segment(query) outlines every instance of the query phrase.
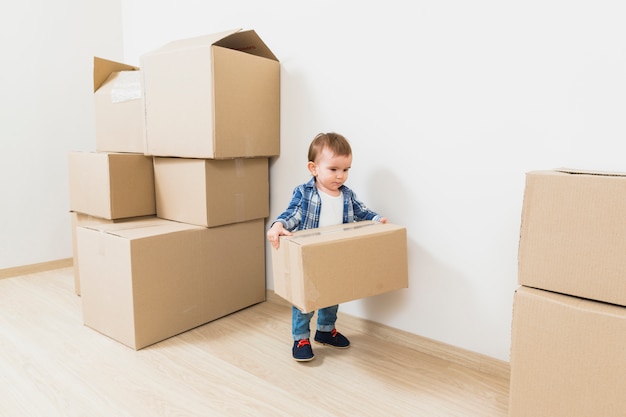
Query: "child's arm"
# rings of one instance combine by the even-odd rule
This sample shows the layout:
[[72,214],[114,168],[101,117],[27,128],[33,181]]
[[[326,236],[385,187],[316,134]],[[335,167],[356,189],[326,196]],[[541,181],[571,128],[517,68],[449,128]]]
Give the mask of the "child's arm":
[[384,224],[388,223],[388,219],[367,208],[367,207],[363,202],[359,200],[355,193],[351,190],[351,200],[353,208],[355,218],[357,221],[370,220],[376,221]]
[[275,249],[279,249],[280,242],[279,240],[280,236],[292,236],[291,230],[296,230],[302,219],[304,192],[303,186],[301,185],[294,190],[291,200],[287,209],[277,217],[276,221],[271,226],[267,234],[267,238]]
[[267,233],[267,237],[271,244],[275,249],[278,249],[280,244],[280,236],[291,236],[292,233],[285,229],[282,222],[276,221],[271,227]]

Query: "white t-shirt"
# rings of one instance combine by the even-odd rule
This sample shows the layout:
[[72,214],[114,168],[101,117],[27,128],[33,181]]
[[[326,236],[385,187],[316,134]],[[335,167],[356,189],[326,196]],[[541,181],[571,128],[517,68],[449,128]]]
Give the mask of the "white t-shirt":
[[332,196],[318,190],[321,198],[321,209],[319,223],[319,227],[335,225],[343,223],[343,192],[338,196]]

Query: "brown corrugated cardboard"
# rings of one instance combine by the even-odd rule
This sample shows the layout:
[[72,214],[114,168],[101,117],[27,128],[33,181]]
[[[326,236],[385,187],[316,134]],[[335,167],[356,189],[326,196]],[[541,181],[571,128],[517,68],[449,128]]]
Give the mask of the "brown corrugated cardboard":
[[146,153],[150,155],[218,159],[242,157],[275,156],[279,155],[280,113],[280,66],[279,61],[254,31],[232,30],[215,34],[174,41],[141,56],[141,66],[144,77],[144,90],[146,117]]
[[197,225],[210,227],[268,217],[269,213],[269,170],[267,158],[243,158],[224,160],[154,157],[156,209],[158,217]]
[[106,219],[116,219],[141,216],[156,215],[156,210],[154,183],[154,172],[152,158],[142,154],[70,151],[68,157],[69,164],[70,202],[70,210]]
[[145,149],[145,113],[143,101],[142,75],[140,70],[136,67],[100,58],[94,56],[94,94],[96,141],[96,151],[144,153]]
[[515,294],[512,329],[510,393],[509,417],[564,417],[623,416],[626,409],[626,351],[626,307],[618,306],[521,286]]
[[72,232],[73,258],[73,267],[74,275],[75,293],[80,296],[80,273],[78,265],[78,248],[76,236],[76,229],[80,226],[90,226],[102,224],[129,221],[134,221],[138,219],[137,217],[112,220],[92,216],[87,214],[74,212],[70,212]]
[[82,213],[70,212],[71,220],[73,252],[73,267],[74,275],[75,293],[80,296],[80,276],[78,264],[78,248],[76,236],[76,230],[78,226],[103,223],[109,223],[114,220],[103,219],[84,214]]
[[249,306],[265,300],[265,251],[264,220],[256,220],[213,228],[208,228],[155,218],[78,228],[77,234],[79,266],[81,273],[81,294],[84,324],[134,349],[140,349]]
[[626,175],[603,173],[596,174],[555,171],[533,171],[526,174],[526,181],[519,248],[519,268],[518,281],[522,285],[626,306],[626,223],[624,214],[626,210]]
[[406,228],[396,225],[366,221],[295,232],[293,236],[281,237],[279,250],[271,249],[275,293],[287,300],[304,312],[308,312],[321,308],[408,287],[408,270]]

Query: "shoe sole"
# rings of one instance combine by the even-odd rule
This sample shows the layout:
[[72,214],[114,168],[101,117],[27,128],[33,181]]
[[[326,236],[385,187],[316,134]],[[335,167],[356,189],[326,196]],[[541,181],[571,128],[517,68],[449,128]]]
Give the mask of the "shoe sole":
[[351,346],[350,344],[346,346],[337,346],[332,344],[326,343],[320,341],[314,340],[315,343],[322,345],[329,346],[335,348],[342,349],[346,349],[350,347]]
[[292,358],[296,361],[299,362],[307,362],[312,360],[316,357],[312,356],[314,357],[301,359],[296,358]]

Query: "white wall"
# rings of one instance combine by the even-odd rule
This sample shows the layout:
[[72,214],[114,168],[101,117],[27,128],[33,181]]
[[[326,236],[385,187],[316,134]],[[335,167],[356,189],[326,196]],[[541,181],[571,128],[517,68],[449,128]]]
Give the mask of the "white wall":
[[238,28],[256,30],[282,62],[282,155],[271,164],[271,214],[274,218],[287,204],[293,187],[309,177],[305,168],[307,143],[319,131],[335,130],[345,134],[353,143],[354,163],[349,184],[369,206],[409,229],[410,289],[342,305],[342,311],[508,361],[512,296],[516,285],[517,247],[525,171],[563,166],[623,171],[626,101],[626,26],[622,25],[624,10],[619,1],[578,1],[552,0],[517,2],[452,0],[437,2],[320,1],[311,5],[283,0],[212,2],[193,0],[121,0],[123,24],[119,21],[119,1],[12,2],[11,12],[0,15],[3,52],[0,133],[0,268],[71,257],[65,153],[72,149],[93,149],[91,86],[91,60],[94,55],[138,65],[140,54],[174,39]]
[[283,0],[261,2],[236,0],[214,4],[188,0],[155,3],[147,0],[124,0],[125,59],[138,66],[140,54],[171,40],[234,28],[255,29],[282,62],[282,155],[271,164],[271,217],[285,208],[294,186],[309,179],[305,168],[307,143],[317,132],[334,130],[345,134],[353,143],[354,163],[348,183],[369,206],[409,229],[410,289],[342,305],[342,311],[508,361],[512,299],[516,284],[517,250],[525,171],[569,166],[626,171],[624,152],[626,101],[626,27],[623,23],[625,9],[619,1],[565,1],[549,0],[518,2],[452,0],[437,2],[318,1],[309,5]]
[[112,59],[123,59],[121,1],[93,0],[67,0],[63,1],[30,0],[23,2],[15,1],[0,14],[0,43],[2,54],[0,73],[0,269],[72,257],[67,168],[67,153],[71,150],[93,150],[95,146],[93,118],[93,56],[98,55]]

